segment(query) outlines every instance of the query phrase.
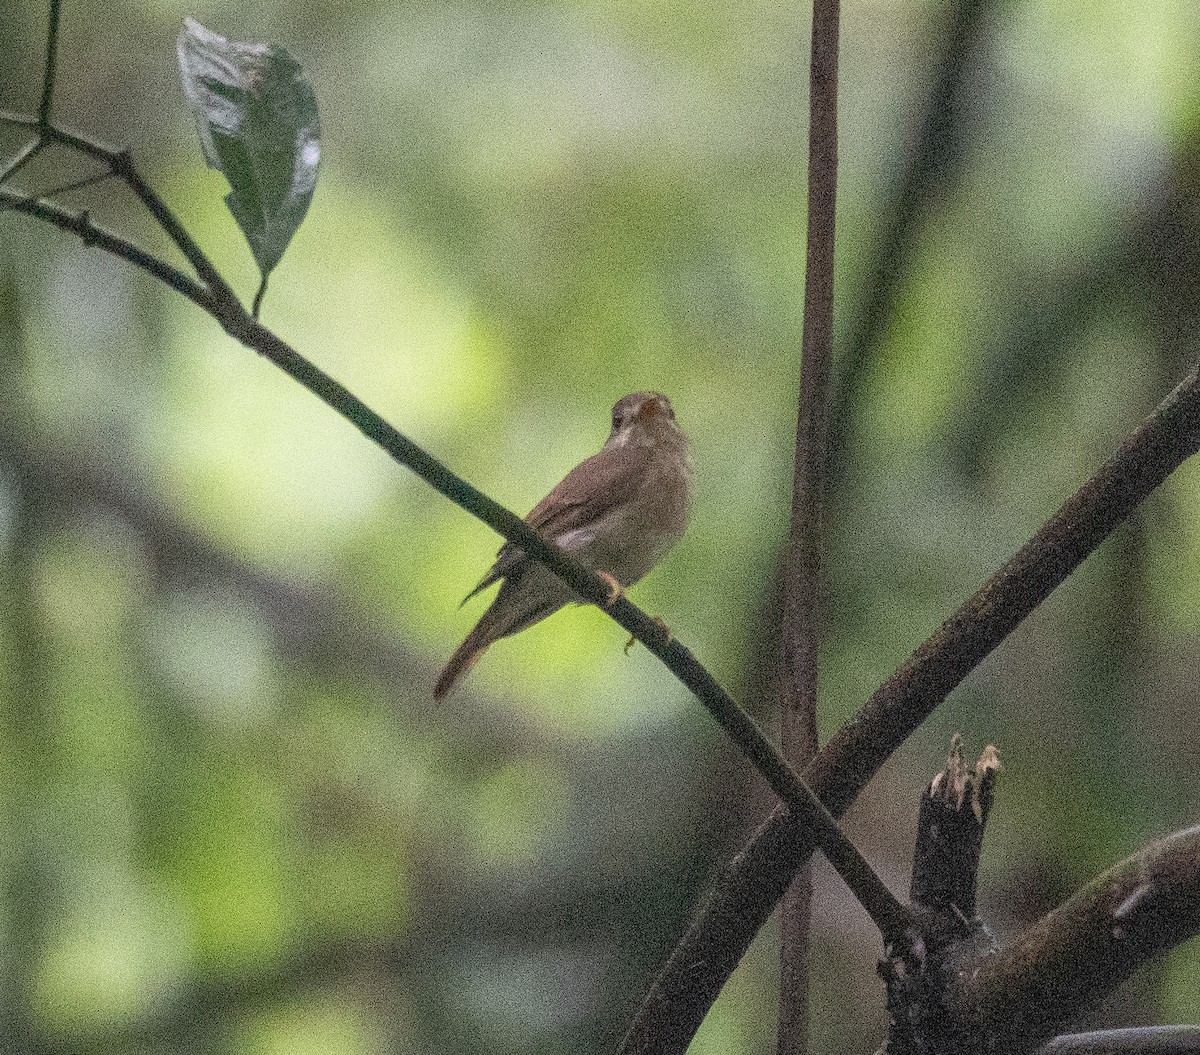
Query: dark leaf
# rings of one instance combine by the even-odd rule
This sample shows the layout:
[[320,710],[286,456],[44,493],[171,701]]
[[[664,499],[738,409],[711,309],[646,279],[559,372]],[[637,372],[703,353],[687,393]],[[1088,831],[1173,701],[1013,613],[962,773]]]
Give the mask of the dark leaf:
[[177,49],[183,87],[196,119],[207,165],[223,173],[232,190],[225,200],[248,241],[264,280],[279,261],[307,211],[316,183],[320,152],[319,117],[314,93],[297,62],[282,48],[261,44],[230,42],[189,18],[180,34]]

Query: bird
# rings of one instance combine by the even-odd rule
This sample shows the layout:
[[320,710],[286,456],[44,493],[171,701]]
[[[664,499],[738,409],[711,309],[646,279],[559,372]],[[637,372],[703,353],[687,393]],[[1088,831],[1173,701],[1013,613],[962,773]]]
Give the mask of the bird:
[[[667,397],[658,392],[635,392],[620,398],[612,408],[611,430],[601,450],[572,469],[526,517],[527,524],[610,583],[610,605],[626,589],[641,580],[667,553],[683,535],[691,508],[692,474],[688,443]],[[494,642],[530,627],[570,603],[587,603],[543,564],[528,557],[521,549],[507,542],[499,550],[496,561],[463,603],[499,581],[501,586],[493,602],[448,661],[433,690],[434,700],[442,700]]]

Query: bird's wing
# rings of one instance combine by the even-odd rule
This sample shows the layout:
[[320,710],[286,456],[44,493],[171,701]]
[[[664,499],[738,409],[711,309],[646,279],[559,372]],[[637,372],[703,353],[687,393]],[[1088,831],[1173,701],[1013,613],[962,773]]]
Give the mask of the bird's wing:
[[[631,499],[636,491],[651,453],[649,448],[641,445],[627,445],[603,450],[576,466],[525,518],[527,523],[550,541],[557,541],[570,532],[578,530],[597,521],[610,509]],[[496,562],[476,587],[464,598],[464,602],[511,573],[526,559],[523,551],[507,542],[499,550]]]

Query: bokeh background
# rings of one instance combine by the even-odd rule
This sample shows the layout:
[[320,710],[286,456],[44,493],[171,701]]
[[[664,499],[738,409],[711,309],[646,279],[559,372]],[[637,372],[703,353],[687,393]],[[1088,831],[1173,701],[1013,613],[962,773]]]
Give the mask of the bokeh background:
[[[481,610],[457,605],[490,561],[498,541],[168,289],[45,226],[0,215],[0,1042],[7,1053],[609,1052],[714,873],[773,803],[681,686],[598,611],[573,609],[494,649],[457,696],[438,709],[429,700],[435,672]],[[150,178],[248,299],[256,285],[252,259],[223,203],[224,181],[204,170],[174,67],[174,38],[186,13],[233,39],[283,42],[306,67],[322,106],[325,167],[309,217],[273,279],[264,320],[449,465],[520,512],[604,439],[609,405],[627,390],[666,390],[692,440],[698,489],[690,534],[633,597],[671,627],[769,727],[777,720],[761,700],[777,622],[772,580],[787,521],[802,303],[808,7],[770,2],[460,2],[67,0],[57,101],[63,121],[133,148]],[[846,1],[843,5],[838,341],[822,726],[825,736],[1092,471],[1196,358],[1200,236],[1200,13],[1192,0]],[[898,892],[906,891],[917,798],[958,729],[972,754],[994,741],[1007,762],[980,874],[983,914],[1005,936],[1146,840],[1195,821],[1200,750],[1200,474],[1187,465],[925,724],[850,813],[848,829]],[[836,879],[818,865],[813,1024],[815,1052],[873,1051],[883,1034],[877,936]],[[773,1051],[778,938],[766,928],[715,1007],[692,1050],[735,1054]],[[1091,1023],[1200,1021],[1200,953],[1193,942],[1132,981]],[[35,109],[47,3],[9,0],[0,37],[0,107]],[[101,188],[67,198],[165,253],[163,241],[119,191]],[[69,158],[55,151],[21,176],[26,188],[65,182]]]

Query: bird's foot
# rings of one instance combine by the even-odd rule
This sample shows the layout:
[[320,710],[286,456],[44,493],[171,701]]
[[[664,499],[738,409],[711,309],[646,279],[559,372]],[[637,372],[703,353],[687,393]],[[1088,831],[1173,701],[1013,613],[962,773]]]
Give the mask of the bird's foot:
[[602,580],[603,579],[608,586],[609,592],[607,597],[603,604],[605,608],[611,607],[622,595],[624,591],[618,580],[612,575],[604,571],[596,572]]
[[[652,617],[654,623],[658,625],[664,633],[667,645],[673,638],[672,632],[667,624],[660,617]],[[625,654],[628,655],[629,651],[636,641],[636,636],[631,635],[624,647]]]

